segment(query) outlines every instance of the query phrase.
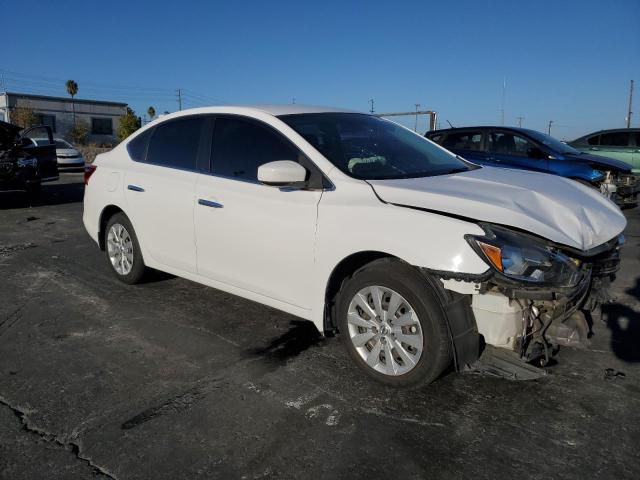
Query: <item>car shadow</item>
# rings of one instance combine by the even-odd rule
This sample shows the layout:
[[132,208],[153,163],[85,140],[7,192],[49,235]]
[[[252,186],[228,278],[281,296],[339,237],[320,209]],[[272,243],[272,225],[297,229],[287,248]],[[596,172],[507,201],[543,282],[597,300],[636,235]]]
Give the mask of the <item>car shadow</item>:
[[[626,362],[640,362],[640,313],[629,306],[616,302],[603,305],[602,310],[603,317],[607,326],[611,331],[611,349],[617,357]],[[635,286],[626,291],[635,298],[640,300],[640,277],[636,282]]]
[[84,194],[84,185],[81,179],[77,182],[69,183],[61,183],[43,184],[39,196],[32,199],[24,192],[0,192],[0,210],[19,209],[33,207],[57,205],[82,202]]
[[270,340],[268,344],[264,347],[251,350],[252,355],[263,357],[271,363],[278,366],[283,365],[289,360],[299,355],[306,350],[323,342],[324,339],[312,322],[303,320],[291,320],[289,329],[282,334]]

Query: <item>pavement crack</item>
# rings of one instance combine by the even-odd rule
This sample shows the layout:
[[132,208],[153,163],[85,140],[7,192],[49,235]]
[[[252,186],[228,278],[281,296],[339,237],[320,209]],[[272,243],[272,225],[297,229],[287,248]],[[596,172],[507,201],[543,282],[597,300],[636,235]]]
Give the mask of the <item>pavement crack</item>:
[[19,419],[24,431],[37,436],[44,441],[55,445],[70,452],[79,460],[83,462],[91,468],[94,474],[99,475],[105,478],[113,480],[117,480],[116,476],[110,473],[104,468],[95,464],[88,458],[83,455],[79,444],[72,442],[66,442],[60,439],[58,435],[32,425],[29,421],[26,410],[11,404],[9,401],[0,395],[0,405],[4,406],[11,410],[15,416]]

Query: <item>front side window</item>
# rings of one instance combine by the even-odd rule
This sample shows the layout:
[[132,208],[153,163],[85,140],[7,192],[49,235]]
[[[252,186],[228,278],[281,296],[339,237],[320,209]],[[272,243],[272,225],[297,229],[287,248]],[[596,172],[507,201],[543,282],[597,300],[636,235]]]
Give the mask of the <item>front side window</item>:
[[369,115],[353,113],[315,113],[284,115],[279,117],[305,139],[334,165],[347,175],[360,179],[391,179],[424,177],[470,170],[467,164],[418,135],[390,121]]
[[211,158],[211,170],[213,174],[241,180],[257,182],[257,171],[259,166],[272,161],[285,160],[299,161],[300,153],[280,135],[266,127],[240,118],[220,117],[215,120]]
[[600,141],[600,135],[597,135],[589,137],[587,141],[588,145],[593,146],[598,146]]
[[449,134],[441,145],[447,149],[462,150],[467,150],[478,151],[482,149],[482,132],[478,131],[471,132],[458,132]]
[[[196,166],[200,139],[206,120],[202,117],[191,117],[167,121],[156,126],[150,138],[145,161],[156,165],[189,170],[195,170]],[[140,141],[140,145],[133,145],[136,152],[139,156],[144,148],[144,136]],[[147,133],[143,132],[141,136]]]
[[112,135],[113,133],[112,118],[91,118],[92,123],[91,134],[99,134]]
[[625,147],[629,145],[630,136],[628,132],[612,132],[608,133],[603,133],[600,138],[600,145],[604,146],[608,146]]
[[531,142],[522,137],[509,132],[490,132],[488,140],[489,144],[488,148],[490,152],[498,154],[520,156],[527,156],[530,149],[535,148],[535,145]]

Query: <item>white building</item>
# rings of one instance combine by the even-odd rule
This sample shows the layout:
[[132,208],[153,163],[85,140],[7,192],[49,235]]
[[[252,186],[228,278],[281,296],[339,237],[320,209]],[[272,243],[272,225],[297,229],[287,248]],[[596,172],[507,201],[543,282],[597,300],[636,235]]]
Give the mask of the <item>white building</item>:
[[89,129],[88,141],[98,143],[110,143],[117,142],[117,132],[119,124],[119,118],[126,113],[127,103],[80,99],[73,100],[69,97],[58,97],[30,94],[7,92],[0,92],[0,120],[11,123],[11,112],[17,107],[26,107],[34,111],[38,118],[38,123],[51,126],[55,137],[68,137],[69,130],[73,127],[73,112],[75,107],[76,122],[83,121],[88,125]]

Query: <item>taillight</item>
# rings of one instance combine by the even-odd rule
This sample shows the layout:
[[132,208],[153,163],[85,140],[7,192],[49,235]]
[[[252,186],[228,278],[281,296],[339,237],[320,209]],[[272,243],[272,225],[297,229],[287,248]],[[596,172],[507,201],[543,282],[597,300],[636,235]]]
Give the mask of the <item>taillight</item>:
[[97,167],[96,165],[90,164],[85,166],[84,173],[84,184],[87,185],[91,176],[95,171]]

